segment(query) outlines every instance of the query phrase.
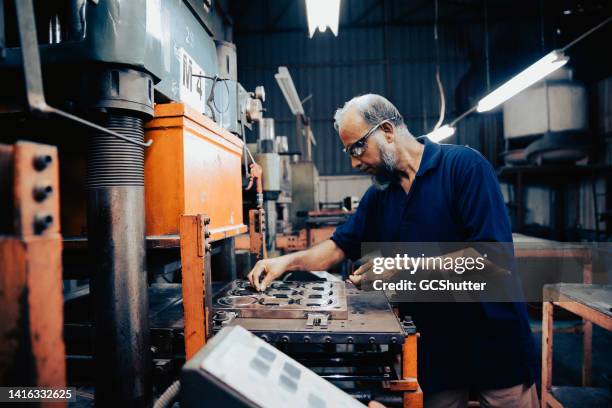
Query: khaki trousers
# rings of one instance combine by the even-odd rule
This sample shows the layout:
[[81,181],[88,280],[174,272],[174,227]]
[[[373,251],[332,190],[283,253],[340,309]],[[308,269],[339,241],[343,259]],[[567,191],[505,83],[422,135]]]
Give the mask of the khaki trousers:
[[[539,408],[540,405],[535,384],[529,386],[519,385],[507,388],[490,390],[485,390],[479,391],[478,396],[481,407],[490,408]],[[464,408],[468,407],[468,389],[459,389],[455,390],[450,390],[432,394],[424,394],[424,408]]]

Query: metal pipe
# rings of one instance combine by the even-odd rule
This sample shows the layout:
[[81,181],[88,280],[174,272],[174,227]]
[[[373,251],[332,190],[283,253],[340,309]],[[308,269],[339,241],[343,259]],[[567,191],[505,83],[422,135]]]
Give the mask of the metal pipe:
[[[88,211],[88,240],[92,267],[91,286],[94,305],[95,396],[96,406],[148,406],[150,401],[150,360],[147,287],[145,264],[144,158],[144,146],[127,142],[103,132],[95,132],[90,139],[87,166]],[[101,125],[141,143],[144,137],[144,119],[123,113],[111,113],[102,117]]]

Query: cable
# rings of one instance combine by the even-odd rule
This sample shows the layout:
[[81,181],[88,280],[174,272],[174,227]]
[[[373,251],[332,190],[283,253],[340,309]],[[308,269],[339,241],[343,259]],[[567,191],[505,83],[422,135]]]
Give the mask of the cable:
[[612,16],[611,16],[606,19],[600,23],[584,33],[580,36],[575,39],[562,48],[561,49],[560,51],[564,52],[565,51],[584,39],[585,38],[605,25],[611,21],[612,21]]
[[[230,102],[229,88],[227,82],[231,78],[224,78],[217,76],[219,75],[210,76],[199,74],[192,74],[193,77],[203,78],[205,79],[212,80],[212,86],[206,101],[205,104],[211,111],[214,120],[216,121],[216,117],[214,111],[216,111],[221,114],[222,114],[228,111]],[[226,87],[227,97],[227,102],[226,106],[223,111],[219,110],[216,104],[214,93],[216,86],[217,82],[224,82]]]
[[[241,128],[241,134],[243,143],[243,147],[245,151],[248,151],[246,139],[245,130],[245,126],[243,122],[242,121],[240,122]],[[246,154],[245,153],[244,162],[244,172],[245,178],[249,179],[249,175],[248,166]]]
[[171,384],[157,400],[154,404],[152,408],[170,408],[174,403],[178,397],[180,390],[180,382],[181,381],[177,380]]
[[92,128],[120,139],[132,144],[144,147],[148,147],[153,143],[152,139],[147,142],[141,142],[130,138],[113,131],[97,124],[89,121],[56,108],[47,105],[45,110],[42,112],[47,113],[52,113],[65,118],[76,122],[81,124]]
[[450,123],[449,125],[452,127],[458,122],[471,113],[472,113],[477,110],[477,106],[474,106],[472,107],[460,115],[451,122]]
[[228,81],[223,81],[224,85],[225,83],[227,98],[227,102],[225,108],[222,110],[219,109],[216,104],[216,101],[213,97],[213,105],[214,107],[217,111],[218,112],[222,114],[227,112],[229,110],[230,100],[230,94],[229,87],[227,84]]
[[485,35],[485,69],[486,75],[487,93],[490,89],[490,70],[489,47],[489,43],[488,20],[488,13],[487,0],[484,0],[484,15],[485,19],[484,23]]
[[438,25],[439,15],[438,0],[435,0],[435,14],[434,31],[434,35],[436,54],[436,72],[435,77],[439,92],[440,100],[440,105],[439,118],[435,125],[433,129],[434,131],[438,129],[444,121],[445,113],[445,96],[443,87],[440,76],[440,53],[439,48]]
[[246,152],[244,166],[245,170],[245,177],[249,177],[248,165],[247,160],[247,154],[251,161],[253,163],[257,163],[256,162],[252,154],[248,148],[246,140],[245,129],[244,125],[245,124],[241,123],[242,135],[243,145]]

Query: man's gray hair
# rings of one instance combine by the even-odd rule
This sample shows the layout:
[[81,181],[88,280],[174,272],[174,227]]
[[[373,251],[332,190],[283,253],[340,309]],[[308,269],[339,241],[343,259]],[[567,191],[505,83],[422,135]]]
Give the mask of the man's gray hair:
[[396,107],[388,100],[381,95],[373,94],[365,94],[353,98],[348,101],[340,108],[335,112],[334,119],[334,128],[338,131],[342,118],[347,111],[352,108],[356,108],[361,114],[365,121],[371,126],[375,126],[384,120],[388,120],[396,127],[405,127],[403,118]]

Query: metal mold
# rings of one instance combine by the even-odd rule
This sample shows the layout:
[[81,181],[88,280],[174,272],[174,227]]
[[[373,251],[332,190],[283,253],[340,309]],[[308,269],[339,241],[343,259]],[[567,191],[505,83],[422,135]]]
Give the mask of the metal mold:
[[225,286],[215,297],[213,301],[213,307],[216,312],[223,311],[229,311],[236,312],[239,317],[264,318],[293,318],[306,319],[309,313],[326,313],[333,319],[344,319],[348,318],[346,290],[343,282],[273,282],[265,291],[260,293],[251,287],[248,281],[242,280],[236,280]]
[[236,307],[245,307],[257,303],[257,299],[251,296],[226,296],[218,299],[218,304],[223,306],[235,308]]

